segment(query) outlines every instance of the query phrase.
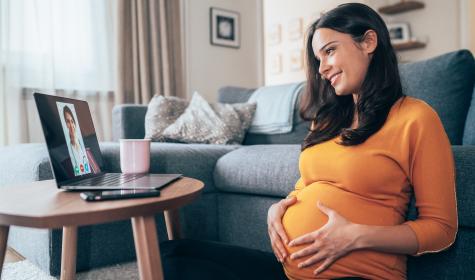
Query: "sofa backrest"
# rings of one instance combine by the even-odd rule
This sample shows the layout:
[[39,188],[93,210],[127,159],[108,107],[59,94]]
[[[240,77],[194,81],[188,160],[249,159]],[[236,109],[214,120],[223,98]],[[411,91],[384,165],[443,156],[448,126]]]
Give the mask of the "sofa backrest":
[[112,141],[119,141],[119,139],[143,139],[145,135],[145,117],[147,110],[147,105],[123,104],[114,106],[112,113]]
[[[290,133],[270,135],[261,134],[247,133],[243,142],[243,145],[265,144],[300,144],[308,132],[309,125],[308,122],[304,121],[300,118],[298,109],[302,92],[306,89],[303,87],[298,94],[297,101],[294,108],[293,125],[293,129]],[[240,103],[247,102],[254,91],[254,89],[243,88],[239,87],[228,86],[219,89],[218,94],[218,102],[225,103]]]
[[[473,92],[471,102],[467,116],[466,123],[465,121],[465,126],[463,140],[463,145],[475,145],[475,83],[474,85]],[[475,77],[475,72],[471,74]]]
[[403,90],[406,95],[415,97],[423,100],[433,107],[438,114],[443,124],[452,145],[462,145],[465,123],[472,96],[475,79],[475,61],[472,54],[467,50],[459,50],[419,62],[404,64],[399,65]]
[[[403,64],[399,65],[403,92],[407,95],[422,99],[435,109],[439,115],[452,145],[475,144],[475,102],[472,98],[475,82],[475,60],[469,50],[460,50],[418,62]],[[247,133],[243,145],[260,144],[301,144],[308,131],[309,123],[300,119],[298,112],[300,97],[304,89],[299,92],[299,98],[294,109],[294,129],[290,133],[274,135],[268,135]],[[218,102],[230,103],[246,102],[252,94],[254,89],[235,87],[222,87],[218,93]],[[467,117],[471,101],[472,104],[470,113]],[[468,135],[464,136],[464,129],[467,129]]]

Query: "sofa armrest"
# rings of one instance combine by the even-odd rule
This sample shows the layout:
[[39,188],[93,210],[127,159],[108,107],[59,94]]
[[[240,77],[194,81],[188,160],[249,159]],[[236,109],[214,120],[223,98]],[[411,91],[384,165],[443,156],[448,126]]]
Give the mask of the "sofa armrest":
[[145,134],[145,117],[147,110],[147,105],[140,105],[124,104],[114,106],[112,114],[113,136],[113,141],[117,141],[122,138],[127,139],[139,139],[144,138]]
[[49,160],[46,144],[42,143],[33,143],[29,144],[23,144],[1,147],[0,150],[0,187],[9,185],[42,180],[52,179],[53,177]]

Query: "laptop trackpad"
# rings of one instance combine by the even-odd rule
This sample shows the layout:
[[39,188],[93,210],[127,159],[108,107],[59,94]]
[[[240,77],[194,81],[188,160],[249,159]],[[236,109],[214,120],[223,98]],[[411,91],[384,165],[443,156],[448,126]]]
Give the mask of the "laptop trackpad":
[[145,176],[123,184],[122,183],[121,187],[134,188],[150,188],[159,189],[163,187],[164,187],[170,183],[179,179],[182,177],[182,174],[150,174]]

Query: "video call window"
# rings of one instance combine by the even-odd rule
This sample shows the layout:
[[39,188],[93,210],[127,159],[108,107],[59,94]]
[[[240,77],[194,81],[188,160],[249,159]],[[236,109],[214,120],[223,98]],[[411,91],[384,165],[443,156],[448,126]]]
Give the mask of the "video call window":
[[88,159],[88,157],[84,143],[74,104],[67,103],[61,102],[56,102],[66,142],[74,173],[75,176],[79,176],[91,173],[92,169]]

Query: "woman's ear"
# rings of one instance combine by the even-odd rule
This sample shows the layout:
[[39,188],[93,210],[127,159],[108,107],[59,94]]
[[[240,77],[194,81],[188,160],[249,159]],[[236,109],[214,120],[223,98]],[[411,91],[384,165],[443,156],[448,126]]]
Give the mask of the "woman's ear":
[[370,29],[366,31],[363,37],[363,40],[361,44],[366,53],[371,54],[374,52],[378,44],[377,36],[378,36],[376,32],[375,31]]

